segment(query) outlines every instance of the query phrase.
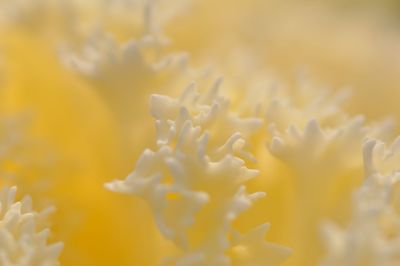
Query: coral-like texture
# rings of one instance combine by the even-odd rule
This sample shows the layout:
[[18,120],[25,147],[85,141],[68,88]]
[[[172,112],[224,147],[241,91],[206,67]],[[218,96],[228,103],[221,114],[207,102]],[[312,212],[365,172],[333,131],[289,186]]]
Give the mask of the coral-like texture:
[[[346,1],[341,0],[307,1],[272,0],[0,0],[0,187],[18,187],[19,193],[32,196],[37,206],[55,205],[58,209],[52,220],[54,237],[66,243],[59,263],[63,265],[106,266],[153,266],[159,264],[167,266],[262,266],[266,265],[307,266],[319,264],[352,266],[357,265],[390,266],[398,264],[398,192],[399,140],[386,150],[381,143],[392,141],[395,127],[381,118],[392,115],[396,121],[400,118],[398,104],[400,78],[399,31],[390,0]],[[42,215],[30,209],[27,198],[19,202],[14,201],[15,188],[3,191],[9,196],[1,210],[8,210],[3,223],[12,238],[1,235],[0,252],[3,264],[30,266],[33,262],[15,262],[19,255],[33,252],[47,250],[51,255],[48,264],[53,265],[58,259],[60,245],[46,245],[52,238],[43,230]],[[332,221],[324,226],[327,246],[325,253],[320,228],[322,221]],[[137,162],[134,171],[123,180],[109,181],[131,172],[133,161]],[[365,144],[364,166],[361,150]]]
[[58,258],[63,247],[63,243],[48,244],[47,240],[51,232],[45,227],[45,218],[53,208],[46,209],[41,212],[37,212],[32,209],[31,197],[25,197],[20,201],[16,201],[16,187],[2,189],[0,193],[0,264],[6,266],[54,266],[59,265]]
[[400,240],[399,236],[400,232],[399,197],[399,166],[400,160],[399,138],[390,147],[386,148],[384,143],[376,140],[368,140],[364,145],[364,155],[365,179],[361,187],[355,191],[353,198],[353,214],[350,224],[344,229],[330,222],[325,224],[323,228],[328,250],[326,257],[321,264],[326,266],[335,265],[358,266],[364,265],[373,266],[392,266],[400,264]]
[[151,111],[156,120],[158,133],[157,144],[159,148],[155,151],[146,150],[137,163],[135,171],[124,180],[107,184],[108,188],[114,191],[134,194],[142,197],[149,203],[159,228],[165,237],[172,240],[183,253],[167,261],[165,265],[263,265],[267,263],[277,265],[285,259],[290,251],[276,245],[268,244],[262,239],[267,227],[262,227],[244,236],[238,236],[233,229],[231,224],[239,215],[250,207],[256,199],[264,196],[264,192],[248,193],[245,186],[245,182],[257,175],[258,171],[247,168],[241,157],[251,157],[244,149],[246,135],[250,134],[260,126],[260,120],[251,118],[245,119],[237,117],[229,111],[229,101],[218,94],[219,81],[206,93],[197,93],[194,85],[188,87],[179,99],[175,99],[159,95],[153,95],[151,101]]
[[[386,135],[390,135],[390,120],[368,125],[362,116],[352,116],[346,113],[342,106],[348,97],[345,91],[336,93],[320,89],[306,83],[303,79],[295,90],[279,89],[272,96],[272,100],[266,110],[265,120],[268,125],[270,137],[268,147],[270,154],[281,161],[287,170],[294,188],[293,197],[293,205],[295,210],[290,215],[290,221],[288,241],[295,250],[299,251],[292,259],[293,265],[303,265],[310,261],[317,262],[321,243],[317,228],[322,220],[336,215],[333,210],[339,207],[343,213],[347,213],[346,206],[340,202],[348,200],[352,189],[356,186],[358,178],[350,176],[355,173],[359,173],[362,169],[361,145],[366,137],[386,138]],[[338,193],[343,195],[343,199],[338,199]],[[305,216],[304,210],[310,210]]]
[[[163,91],[172,91],[171,86],[177,83],[180,78],[184,77],[187,59],[185,53],[170,53],[166,52],[167,41],[162,38],[151,34],[143,36],[138,39],[130,39],[126,44],[121,45],[111,36],[104,33],[93,33],[82,49],[80,54],[72,53],[70,49],[64,48],[60,55],[65,64],[74,70],[84,78],[89,84],[109,105],[111,110],[125,127],[132,127],[132,120],[135,114],[140,114],[146,110],[147,103],[147,99],[151,93]],[[132,98],[138,98],[140,105],[132,105]],[[141,118],[136,116],[135,121]]]

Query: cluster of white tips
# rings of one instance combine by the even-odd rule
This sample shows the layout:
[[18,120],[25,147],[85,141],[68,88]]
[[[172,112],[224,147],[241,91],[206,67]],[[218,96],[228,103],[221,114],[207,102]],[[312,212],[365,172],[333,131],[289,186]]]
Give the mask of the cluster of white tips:
[[209,265],[221,266],[226,265],[277,265],[287,257],[289,251],[285,248],[265,242],[264,237],[267,227],[263,226],[256,230],[261,235],[254,233],[242,236],[235,231],[231,224],[241,213],[251,207],[254,201],[264,196],[263,191],[249,194],[246,190],[245,183],[259,173],[255,170],[249,169],[245,166],[245,160],[252,157],[244,151],[246,146],[245,137],[255,131],[260,125],[261,121],[253,118],[242,119],[229,111],[229,101],[218,94],[219,80],[211,89],[204,93],[198,93],[194,86],[190,86],[179,99],[156,95],[152,95],[151,106],[152,113],[156,120],[158,135],[158,151],[145,150],[137,163],[135,171],[124,180],[107,184],[108,188],[116,192],[129,193],[142,197],[149,203],[161,232],[181,250],[181,254],[165,261],[165,265],[188,265],[192,266]]
[[50,232],[45,225],[45,217],[52,211],[52,207],[40,212],[35,212],[32,208],[31,197],[25,197],[20,201],[16,201],[16,187],[2,189],[0,193],[0,265],[5,266],[55,266],[59,265],[58,258],[63,247],[63,243],[48,244],[47,242]]
[[331,223],[327,223],[324,228],[328,249],[328,253],[322,264],[323,266],[343,265],[356,266],[360,265],[383,266],[392,266],[400,264],[400,195],[399,191],[400,179],[400,173],[399,169],[400,161],[400,140],[396,140],[390,147],[386,148],[383,142],[372,140],[367,140],[364,145],[364,151],[365,179],[361,187],[354,193],[353,202],[353,213],[351,221],[347,228],[343,230]]

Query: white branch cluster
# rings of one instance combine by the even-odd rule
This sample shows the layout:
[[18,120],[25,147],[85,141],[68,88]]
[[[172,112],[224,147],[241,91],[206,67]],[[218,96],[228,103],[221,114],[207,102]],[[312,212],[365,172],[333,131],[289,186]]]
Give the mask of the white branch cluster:
[[332,223],[326,223],[324,227],[325,237],[328,249],[328,253],[321,265],[325,266],[336,265],[356,266],[360,265],[383,266],[390,266],[399,265],[400,261],[400,205],[399,182],[400,174],[399,170],[400,162],[400,139],[397,139],[390,147],[386,148],[384,143],[376,140],[369,140],[364,143],[364,153],[365,179],[360,188],[355,191],[353,198],[353,213],[352,218],[348,226],[344,229],[342,229]]
[[54,209],[48,208],[41,212],[35,212],[32,208],[31,197],[25,197],[20,201],[15,201],[16,191],[16,187],[2,189],[0,193],[0,264],[4,266],[54,266],[59,265],[58,258],[63,247],[63,243],[48,244],[47,242],[50,232],[45,225],[45,218]]
[[288,254],[288,250],[279,246],[266,243],[263,238],[268,227],[263,226],[246,235],[240,235],[233,229],[231,223],[257,199],[264,196],[264,192],[250,193],[246,191],[245,183],[258,174],[257,170],[248,169],[245,165],[245,159],[252,159],[251,155],[244,150],[246,146],[245,136],[251,135],[262,124],[258,118],[240,118],[229,110],[229,100],[219,95],[218,90],[221,81],[217,81],[211,89],[204,93],[198,93],[194,85],[189,86],[179,99],[175,99],[165,96],[153,95],[151,99],[151,111],[155,118],[158,135],[156,151],[145,150],[137,163],[135,171],[124,180],[107,184],[108,188],[116,192],[129,193],[140,196],[148,202],[154,214],[158,226],[163,235],[174,242],[182,251],[181,255],[166,261],[164,265],[213,265],[217,266],[228,265],[276,265],[283,261]]

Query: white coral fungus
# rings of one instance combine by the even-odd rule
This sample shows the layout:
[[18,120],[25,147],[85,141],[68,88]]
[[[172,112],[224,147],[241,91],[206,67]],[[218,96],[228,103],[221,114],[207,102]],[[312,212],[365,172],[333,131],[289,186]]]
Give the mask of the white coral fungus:
[[360,188],[354,193],[353,202],[353,215],[350,223],[345,230],[340,229],[339,227],[331,223],[325,224],[324,229],[328,249],[328,253],[322,264],[325,266],[337,265],[354,266],[363,265],[370,266],[392,266],[399,265],[400,261],[400,246],[399,181],[400,174],[399,170],[400,160],[400,139],[398,138],[388,149],[383,142],[372,140],[368,140],[364,145],[364,162],[366,179]]
[[257,170],[248,169],[245,165],[245,160],[254,158],[245,150],[246,144],[246,136],[250,135],[261,125],[261,120],[253,118],[240,118],[229,110],[229,100],[219,95],[218,88],[221,81],[217,81],[211,89],[204,93],[198,93],[194,85],[189,86],[178,100],[166,96],[156,95],[151,96],[151,111],[156,120],[158,149],[155,151],[145,150],[137,163],[135,171],[123,181],[116,181],[105,185],[115,192],[130,193],[144,198],[149,204],[153,212],[160,231],[180,249],[182,254],[167,260],[165,265],[219,265],[277,265],[283,261],[289,253],[288,249],[265,242],[264,237],[268,227],[264,225],[247,234],[242,236],[234,230],[231,224],[241,213],[251,207],[254,201],[264,196],[263,192],[250,193],[246,191],[245,182],[259,174]]
[[59,255],[63,247],[63,243],[47,244],[47,240],[50,233],[49,229],[45,228],[44,219],[52,210],[52,208],[48,208],[41,212],[35,212],[32,208],[31,198],[27,196],[20,201],[15,201],[16,191],[16,187],[2,189],[0,193],[0,265],[5,266],[54,266],[59,265],[58,260]]

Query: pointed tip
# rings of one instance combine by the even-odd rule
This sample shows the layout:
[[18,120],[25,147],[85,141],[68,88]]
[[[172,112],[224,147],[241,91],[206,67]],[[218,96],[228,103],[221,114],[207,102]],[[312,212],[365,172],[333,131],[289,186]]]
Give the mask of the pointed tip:
[[194,95],[197,88],[197,83],[194,81],[192,81],[186,86],[182,94],[179,99],[180,102],[183,102],[189,98],[189,96]]
[[373,152],[375,147],[377,143],[377,141],[372,139],[368,139],[364,142],[363,147],[363,153],[364,167],[365,175],[368,176],[374,173],[376,170],[374,166],[373,157]]
[[275,154],[281,154],[283,151],[284,147],[284,143],[282,139],[276,136],[274,136],[269,146],[270,151]]
[[317,119],[313,118],[307,123],[305,130],[305,135],[310,135],[314,136],[314,137],[323,135],[321,126]]
[[159,119],[167,114],[171,107],[174,100],[171,98],[167,96],[158,94],[151,94],[149,99],[150,111],[151,115],[157,119]]
[[113,191],[114,193],[115,189],[115,182],[106,182],[108,183],[104,183],[103,186],[106,190]]
[[391,146],[391,150],[396,153],[397,152],[399,152],[400,150],[400,136],[399,136],[397,137],[396,137]]

